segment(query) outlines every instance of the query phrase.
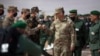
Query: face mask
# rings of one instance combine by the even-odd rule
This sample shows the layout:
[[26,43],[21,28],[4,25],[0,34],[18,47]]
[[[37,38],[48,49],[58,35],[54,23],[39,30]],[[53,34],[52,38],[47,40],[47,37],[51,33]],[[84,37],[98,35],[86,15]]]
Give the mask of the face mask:
[[30,14],[26,16],[27,19],[31,18],[30,17]]
[[1,14],[0,12],[0,15],[3,15],[4,14],[4,10],[3,9]]
[[12,16],[16,17],[17,15],[17,13],[16,13]]

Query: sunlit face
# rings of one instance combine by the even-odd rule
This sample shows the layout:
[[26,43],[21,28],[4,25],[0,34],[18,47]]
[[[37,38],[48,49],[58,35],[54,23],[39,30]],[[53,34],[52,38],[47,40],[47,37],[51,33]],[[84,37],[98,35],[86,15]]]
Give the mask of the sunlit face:
[[90,18],[91,21],[94,21],[99,18],[98,17],[97,15],[92,15],[91,13]]
[[16,13],[17,13],[16,10],[10,10],[8,11],[9,15],[11,15],[13,18]]
[[36,17],[38,13],[36,12],[32,12],[31,15],[32,17]]
[[64,17],[64,13],[62,12],[56,14],[57,18],[61,20],[65,18],[61,18]]

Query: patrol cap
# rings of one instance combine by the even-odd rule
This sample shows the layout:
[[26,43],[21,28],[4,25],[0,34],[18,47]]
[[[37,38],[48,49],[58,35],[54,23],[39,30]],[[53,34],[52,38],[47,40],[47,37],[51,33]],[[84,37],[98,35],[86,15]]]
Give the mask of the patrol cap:
[[64,12],[64,8],[62,7],[55,9],[55,14],[62,12]]
[[68,11],[71,13],[77,13],[77,10],[75,9]]
[[23,8],[21,12],[30,12],[30,9],[26,8]]
[[8,9],[8,11],[17,11],[18,13],[18,10],[16,6],[9,6]]
[[4,5],[2,4],[0,4],[0,9],[4,9]]
[[26,22],[24,22],[20,20],[16,22],[17,23],[12,24],[12,27],[25,29],[27,25]]
[[40,9],[36,6],[37,7],[33,7],[31,8],[31,12],[37,12],[37,13],[42,10],[38,10]]
[[90,12],[90,14],[95,15],[100,15],[100,12],[96,10],[94,10]]

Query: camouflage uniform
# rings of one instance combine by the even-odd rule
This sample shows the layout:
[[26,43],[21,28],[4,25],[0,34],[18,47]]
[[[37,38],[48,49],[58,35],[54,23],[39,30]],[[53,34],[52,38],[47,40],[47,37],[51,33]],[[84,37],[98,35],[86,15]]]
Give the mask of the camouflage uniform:
[[[6,16],[3,21],[2,26],[5,30],[6,29],[10,27],[14,22],[15,17],[13,16],[14,17],[10,17]],[[9,6],[8,11],[12,11],[17,12],[17,7],[13,6]]]
[[54,56],[71,56],[71,52],[70,49],[71,45],[74,45],[75,43],[75,33],[73,23],[70,19],[66,18],[62,21],[59,21],[58,19],[52,23],[51,27],[50,28],[51,30],[55,32],[55,36],[54,45]]

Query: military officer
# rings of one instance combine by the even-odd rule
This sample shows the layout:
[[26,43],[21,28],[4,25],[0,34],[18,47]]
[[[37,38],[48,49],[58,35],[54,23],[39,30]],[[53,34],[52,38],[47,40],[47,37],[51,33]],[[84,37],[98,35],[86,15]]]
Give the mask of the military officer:
[[92,56],[100,56],[100,19],[99,18],[100,12],[96,10],[92,11],[90,13],[90,19],[92,23],[91,24],[90,30],[89,33],[89,41],[90,39],[89,44]]
[[77,56],[81,56],[81,52],[83,47],[85,44],[85,33],[86,29],[85,31],[85,25],[83,21],[78,18],[77,14],[77,10],[74,9],[69,11],[70,13],[70,15],[69,16],[74,23],[75,27],[76,35],[77,35],[76,39],[77,41],[75,46],[75,50],[73,52],[74,55]]
[[[29,34],[29,38],[34,42],[39,45],[40,45],[40,35],[39,37],[40,32],[41,24],[40,25],[37,19],[37,16],[38,12],[36,8],[38,7],[32,7],[31,10],[30,18],[26,21],[31,21],[32,23],[31,29],[29,31],[30,33],[34,33],[33,34]],[[29,28],[31,27],[27,27]]]
[[[43,55],[48,56],[52,56],[49,54],[44,50],[45,44],[49,36],[45,31],[46,29],[43,27],[47,27],[49,30],[51,22],[50,23],[49,19],[44,17],[44,15],[41,15],[42,21],[40,22],[42,26],[42,29],[40,31],[40,43]],[[42,17],[43,17],[43,18],[42,19]]]
[[9,6],[8,11],[7,9],[8,13],[5,17],[2,24],[2,27],[5,29],[9,28],[14,22],[14,20],[17,15],[17,11],[18,11],[17,7],[13,6]]
[[74,24],[73,24],[72,20],[68,19],[70,18],[65,18],[64,15],[64,10],[61,6],[61,8],[57,8],[55,14],[57,16],[57,20],[54,21],[51,25],[50,29],[53,35],[54,32],[55,34],[54,47],[54,56],[71,56],[71,51],[73,51],[75,46],[75,42],[76,36],[74,28]]

